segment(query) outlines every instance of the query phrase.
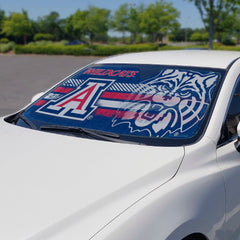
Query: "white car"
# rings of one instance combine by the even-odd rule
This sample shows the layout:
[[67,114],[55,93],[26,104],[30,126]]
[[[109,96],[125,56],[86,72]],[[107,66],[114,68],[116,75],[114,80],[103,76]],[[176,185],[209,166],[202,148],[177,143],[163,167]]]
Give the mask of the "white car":
[[239,141],[240,129],[238,125],[240,117],[240,52],[234,52],[193,50],[139,53],[119,55],[100,60],[76,72],[46,92],[19,112],[0,119],[1,150],[0,171],[0,239],[7,240],[240,240],[240,152]]

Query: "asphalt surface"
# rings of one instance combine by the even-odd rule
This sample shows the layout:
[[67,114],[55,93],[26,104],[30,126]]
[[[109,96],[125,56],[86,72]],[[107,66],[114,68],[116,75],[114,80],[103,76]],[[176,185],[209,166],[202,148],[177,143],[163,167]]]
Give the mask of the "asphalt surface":
[[17,111],[29,103],[34,95],[38,93],[46,90],[78,69],[100,58],[98,57],[85,57],[63,56],[27,55],[0,55],[0,116],[6,115]]

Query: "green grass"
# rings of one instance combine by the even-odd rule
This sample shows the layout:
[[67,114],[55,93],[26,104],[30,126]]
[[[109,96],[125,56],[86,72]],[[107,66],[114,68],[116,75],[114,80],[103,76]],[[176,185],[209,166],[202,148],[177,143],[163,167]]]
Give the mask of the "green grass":
[[214,50],[219,50],[234,51],[240,51],[240,46],[232,46],[218,45],[214,45]]

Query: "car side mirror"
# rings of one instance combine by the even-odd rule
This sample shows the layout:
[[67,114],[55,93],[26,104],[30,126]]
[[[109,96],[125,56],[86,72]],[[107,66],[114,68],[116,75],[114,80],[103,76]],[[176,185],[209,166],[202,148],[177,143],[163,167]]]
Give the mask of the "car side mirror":
[[237,133],[238,137],[236,142],[235,145],[236,148],[239,153],[240,151],[240,121],[237,126]]
[[32,104],[34,102],[44,94],[44,92],[41,92],[36,94],[32,97],[31,102]]

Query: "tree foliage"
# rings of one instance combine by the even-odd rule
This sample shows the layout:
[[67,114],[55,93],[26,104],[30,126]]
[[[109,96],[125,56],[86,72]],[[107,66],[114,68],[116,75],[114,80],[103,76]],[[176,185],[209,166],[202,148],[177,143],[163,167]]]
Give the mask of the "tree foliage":
[[171,30],[178,26],[177,17],[179,17],[179,13],[172,5],[172,3],[166,2],[164,0],[160,0],[153,3],[155,4],[150,4],[146,9],[141,15],[141,21],[140,26],[143,32],[147,34],[152,35],[152,40],[155,41],[157,36],[161,37],[165,35]]
[[[27,12],[23,10],[21,13],[11,13],[7,17],[4,11],[0,9],[0,38],[6,38],[21,43],[28,37],[28,40],[42,40],[47,39],[53,41],[58,41],[63,39],[72,40],[77,39],[93,43],[94,41],[101,42],[107,42],[109,38],[108,33],[112,30],[122,33],[122,40],[126,43],[131,43],[161,40],[163,36],[169,35],[169,39],[176,41],[184,41],[188,40],[203,41],[209,36],[209,46],[212,47],[213,37],[217,38],[219,42],[228,43],[240,41],[240,10],[239,8],[240,0],[187,0],[194,3],[199,11],[203,22],[205,25],[205,31],[198,31],[195,29],[181,29],[178,21],[179,13],[168,0],[157,0],[156,2],[148,5],[140,4],[138,5],[126,3],[119,6],[112,16],[109,10],[92,6],[87,9],[79,9],[74,13],[65,19],[61,19],[59,13],[54,11],[45,16],[40,17],[36,20],[29,19]],[[116,37],[117,41],[121,38]]]
[[220,25],[226,18],[228,16],[234,13],[239,5],[240,4],[240,0],[188,0],[194,3],[198,10],[201,16],[203,22],[205,26],[209,33],[209,48],[212,49],[213,47],[213,40],[215,31],[217,30]]
[[87,29],[87,33],[89,36],[91,43],[92,43],[96,35],[102,34],[103,35],[107,33],[108,29],[109,19],[110,11],[105,9],[98,8],[96,7],[90,6],[88,9],[86,19],[85,18]]
[[32,27],[30,22],[28,18],[27,12],[23,10],[22,13],[17,13],[13,12],[11,13],[9,18],[4,20],[2,26],[2,33],[6,34],[6,36],[13,36],[16,38],[23,37],[24,39],[25,44],[26,42],[26,36],[30,36],[31,34]]
[[72,28],[76,34],[79,39],[81,39],[84,34],[86,34],[87,30],[86,21],[85,23],[86,17],[88,13],[86,10],[82,11],[78,9],[69,20],[68,25],[69,27],[72,26]]
[[231,32],[236,39],[237,39],[237,43],[239,43],[240,41],[240,9],[238,9],[238,10],[234,12],[234,14],[231,18],[231,20],[229,20],[231,27],[229,27],[227,28],[232,30]]
[[5,12],[5,11],[0,9],[0,37],[4,36],[3,35],[2,30],[3,25],[3,21],[6,19]]
[[128,24],[127,24],[129,32],[131,33],[133,42],[136,43],[137,35],[142,32],[140,24],[141,24],[141,15],[145,10],[144,6],[145,5],[141,4],[140,5],[136,7],[132,5],[129,11],[129,15]]
[[79,9],[72,15],[66,20],[65,31],[72,36],[70,37],[73,38],[77,38],[82,39],[83,36],[88,35],[91,42],[93,42],[94,38],[97,36],[102,35],[106,35],[108,30],[109,19],[110,11],[108,10],[91,6],[86,10],[81,10]]
[[73,20],[74,14],[71,15],[65,19],[65,22],[64,31],[66,35],[68,40],[70,40],[74,39],[79,38],[78,35],[79,37],[79,33],[78,29],[75,29],[73,24]]
[[168,35],[170,40],[176,42],[185,42],[183,41],[187,42],[190,38],[191,36],[194,32],[194,30],[190,28],[177,28],[175,29],[171,32],[172,33]]
[[117,31],[122,33],[123,34],[123,38],[124,40],[125,34],[128,30],[129,12],[129,4],[127,3],[120,5],[119,9],[115,11],[113,18],[112,25],[113,29]]
[[5,12],[5,11],[0,9],[0,28],[2,28],[2,24],[5,19],[6,19]]
[[152,41],[155,41],[157,36],[163,36],[167,34],[171,30],[175,27],[179,25],[177,21],[177,17],[179,16],[179,12],[172,6],[172,3],[165,2],[164,0],[159,0],[152,4],[148,5],[146,9],[142,4],[138,6],[133,5],[129,4],[122,4],[119,8],[115,13],[113,17],[113,23],[112,25],[115,30],[123,33],[123,38],[127,32],[131,33],[133,41],[136,42],[136,38],[138,33],[143,33],[152,36]]
[[39,17],[36,23],[36,30],[38,33],[53,34],[55,39],[55,40],[59,40],[63,37],[64,33],[64,20],[60,19],[59,13],[53,11],[48,14],[48,15],[41,17]]

